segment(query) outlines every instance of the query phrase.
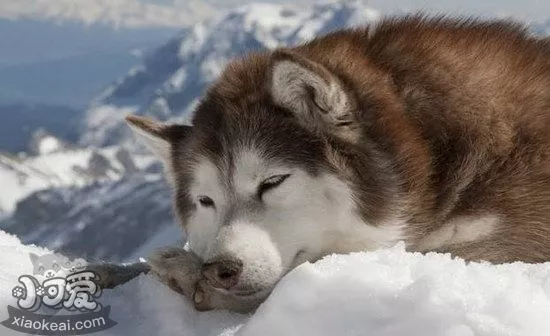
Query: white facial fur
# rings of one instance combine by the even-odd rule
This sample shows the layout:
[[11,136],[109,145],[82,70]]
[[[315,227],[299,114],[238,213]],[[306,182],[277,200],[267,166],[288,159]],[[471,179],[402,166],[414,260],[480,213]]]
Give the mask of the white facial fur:
[[[244,150],[236,155],[233,176],[226,176],[210,161],[203,159],[194,169],[193,183],[190,187],[190,195],[197,204],[197,210],[188,218],[187,229],[189,248],[206,261],[221,255],[235,257],[243,262],[243,270],[236,290],[259,290],[273,287],[282,275],[305,260],[314,260],[328,253],[369,250],[391,245],[402,238],[400,221],[379,227],[370,226],[358,217],[349,187],[335,176],[326,174],[314,177],[302,169],[283,165],[270,164],[253,150]],[[256,190],[262,181],[273,175],[291,174],[282,184],[266,192],[259,202]],[[198,203],[199,196],[209,196],[215,203],[215,207],[203,207]]]

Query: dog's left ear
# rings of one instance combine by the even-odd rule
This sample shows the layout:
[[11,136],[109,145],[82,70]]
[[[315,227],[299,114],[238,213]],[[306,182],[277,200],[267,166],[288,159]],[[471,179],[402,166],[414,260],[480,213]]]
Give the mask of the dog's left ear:
[[174,143],[184,141],[189,135],[191,133],[192,127],[187,125],[162,123],[149,118],[132,115],[126,116],[126,121],[134,132],[147,147],[160,158],[166,162],[169,162],[171,149]]
[[328,126],[337,133],[344,130],[352,125],[355,119],[356,103],[354,99],[338,77],[322,65],[292,51],[282,49],[274,52],[271,57],[268,79],[268,89],[275,103],[280,106],[288,109],[293,112],[304,126],[311,128],[324,129]]

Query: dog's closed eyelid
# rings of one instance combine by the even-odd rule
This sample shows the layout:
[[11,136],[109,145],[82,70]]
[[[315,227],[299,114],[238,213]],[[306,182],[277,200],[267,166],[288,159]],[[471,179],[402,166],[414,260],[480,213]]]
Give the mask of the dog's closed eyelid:
[[259,198],[261,199],[263,194],[268,191],[280,185],[289,177],[290,177],[290,174],[282,174],[278,175],[274,175],[262,181],[258,187],[258,191],[257,193]]
[[279,175],[274,175],[267,178],[263,180],[260,184],[260,186],[266,184],[277,184],[283,182],[284,180],[290,176],[290,174],[277,174]]

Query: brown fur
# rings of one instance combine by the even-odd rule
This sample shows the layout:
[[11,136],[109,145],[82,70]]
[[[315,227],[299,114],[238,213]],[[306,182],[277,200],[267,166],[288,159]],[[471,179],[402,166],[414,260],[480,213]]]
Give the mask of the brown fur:
[[[273,156],[282,156],[290,163],[302,162],[314,174],[321,170],[331,170],[349,182],[363,219],[376,225],[403,206],[408,221],[407,236],[409,249],[416,250],[420,239],[455,218],[493,214],[500,218],[496,232],[482,241],[451,245],[440,250],[471,260],[540,262],[550,260],[550,53],[548,42],[531,36],[521,26],[504,22],[484,22],[438,18],[410,17],[384,20],[375,27],[336,32],[291,49],[253,54],[230,64],[217,83],[212,86],[196,112],[192,137],[184,144],[174,140],[174,164],[177,183],[177,209],[182,221],[193,206],[186,196],[187,168],[197,156],[207,155],[220,165],[232,165],[224,151],[238,142],[245,144],[252,141]],[[349,124],[322,132],[314,132],[296,121],[291,112],[272,103],[268,86],[270,70],[276,57],[291,57],[320,65],[341,82],[357,107]]]

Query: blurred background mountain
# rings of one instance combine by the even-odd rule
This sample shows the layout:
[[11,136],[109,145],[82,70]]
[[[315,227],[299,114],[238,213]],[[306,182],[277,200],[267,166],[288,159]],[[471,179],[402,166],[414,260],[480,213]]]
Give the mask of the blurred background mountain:
[[512,16],[527,21],[535,34],[550,34],[550,21],[545,21],[550,5],[532,0],[520,3],[513,1],[438,1],[368,1],[351,0],[254,3],[243,0],[219,0],[199,1],[177,0],[146,1],[130,0],[20,0],[16,1],[0,0],[0,170],[0,228],[17,235],[26,243],[35,243],[76,256],[115,260],[129,260],[145,255],[154,247],[184,239],[171,214],[170,191],[163,181],[161,165],[137,144],[122,120],[129,112],[161,119],[186,122],[206,86],[217,77],[227,61],[248,51],[296,44],[336,29],[375,22],[384,14],[402,13],[420,10],[495,17]]

